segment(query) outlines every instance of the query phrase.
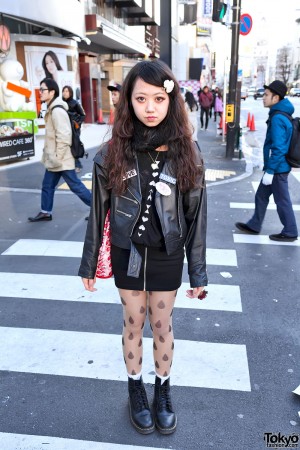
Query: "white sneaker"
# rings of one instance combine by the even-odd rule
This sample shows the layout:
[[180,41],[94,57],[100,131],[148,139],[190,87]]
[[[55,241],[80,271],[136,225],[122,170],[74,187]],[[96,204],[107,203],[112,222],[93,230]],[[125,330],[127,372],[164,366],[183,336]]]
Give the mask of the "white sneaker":
[[204,130],[204,127],[201,127],[200,130]]

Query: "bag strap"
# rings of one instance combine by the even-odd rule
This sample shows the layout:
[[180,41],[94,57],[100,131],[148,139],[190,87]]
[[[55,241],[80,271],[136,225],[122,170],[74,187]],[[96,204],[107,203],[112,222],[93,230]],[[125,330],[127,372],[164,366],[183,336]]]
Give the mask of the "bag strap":
[[56,105],[52,107],[51,110],[51,114],[53,110],[53,109],[57,108],[61,108],[62,109],[68,114],[68,113],[62,105]]
[[274,115],[280,114],[288,118],[291,122],[293,121],[293,117],[289,114],[283,111],[275,111],[270,115],[270,119],[272,119]]

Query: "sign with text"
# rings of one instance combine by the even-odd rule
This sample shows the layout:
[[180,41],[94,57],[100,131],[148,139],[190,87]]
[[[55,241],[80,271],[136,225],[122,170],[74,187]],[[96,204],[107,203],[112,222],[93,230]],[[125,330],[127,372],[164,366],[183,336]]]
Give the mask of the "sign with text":
[[234,104],[227,104],[226,107],[226,121],[227,123],[231,123],[234,122]]
[[19,158],[27,158],[35,155],[34,146],[34,134],[29,134],[22,135],[2,137],[0,139],[0,161]]

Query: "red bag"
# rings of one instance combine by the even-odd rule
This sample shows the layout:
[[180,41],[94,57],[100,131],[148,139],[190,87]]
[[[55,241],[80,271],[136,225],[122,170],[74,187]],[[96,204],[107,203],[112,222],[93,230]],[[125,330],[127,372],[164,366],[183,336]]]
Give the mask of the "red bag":
[[111,253],[110,228],[110,210],[109,210],[106,217],[104,225],[103,237],[101,246],[99,252],[98,263],[97,261],[96,277],[103,279],[112,277],[113,273],[112,274]]

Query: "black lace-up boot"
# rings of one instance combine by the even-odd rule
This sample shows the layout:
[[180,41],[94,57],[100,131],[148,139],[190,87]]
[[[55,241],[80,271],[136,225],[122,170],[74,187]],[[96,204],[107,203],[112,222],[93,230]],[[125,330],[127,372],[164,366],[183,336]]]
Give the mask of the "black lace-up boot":
[[174,432],[176,428],[177,423],[177,419],[172,407],[170,392],[170,379],[165,380],[163,384],[161,384],[161,379],[156,376],[155,383],[155,389],[153,405],[153,411],[154,419],[156,427],[160,433],[165,434],[170,434]]
[[142,378],[141,376],[140,380],[136,380],[128,378],[129,404],[130,419],[132,424],[136,430],[142,434],[149,434],[153,432],[155,427],[152,415],[149,406],[146,393],[143,382]]

